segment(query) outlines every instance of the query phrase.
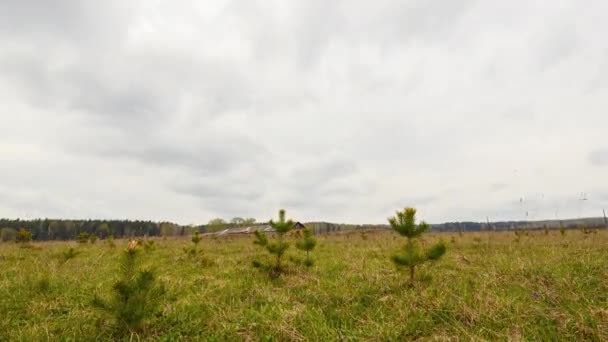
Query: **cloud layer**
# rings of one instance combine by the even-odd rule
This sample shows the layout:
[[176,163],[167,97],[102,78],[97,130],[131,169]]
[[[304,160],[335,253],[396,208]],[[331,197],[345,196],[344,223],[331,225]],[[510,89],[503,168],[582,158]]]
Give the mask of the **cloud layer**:
[[[608,142],[604,133],[608,124],[608,23],[602,16],[608,9],[605,1],[513,1],[501,4],[478,1],[222,1],[55,1],[51,4],[25,0],[4,0],[0,8],[0,216],[25,217],[135,218],[200,223],[214,217],[251,216],[267,220],[282,206],[296,219],[380,223],[397,208],[413,204],[429,221],[504,219],[570,217],[601,214],[601,208],[608,207],[608,187],[601,182],[608,169]],[[580,201],[581,192],[587,193],[589,201]]]

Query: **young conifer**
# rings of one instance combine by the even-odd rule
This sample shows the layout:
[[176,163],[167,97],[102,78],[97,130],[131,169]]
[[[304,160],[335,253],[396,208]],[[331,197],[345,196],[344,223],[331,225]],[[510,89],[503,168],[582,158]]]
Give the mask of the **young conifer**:
[[431,227],[423,221],[416,224],[416,208],[407,207],[402,211],[398,211],[395,216],[388,219],[391,227],[401,235],[407,238],[406,244],[402,253],[394,254],[391,259],[398,266],[407,266],[409,269],[410,281],[414,280],[415,267],[429,260],[438,260],[445,254],[446,248],[444,243],[440,242],[426,250],[422,250],[416,240]]
[[195,231],[192,236],[191,240],[195,246],[199,246],[198,245],[202,239],[202,237],[200,235],[199,231]]
[[139,271],[137,265],[139,259],[140,251],[138,250],[136,241],[131,241],[126,249],[123,253],[120,266],[121,272],[121,279],[116,282],[113,287],[113,297],[109,300],[104,300],[96,295],[92,303],[97,307],[102,309],[113,315],[119,327],[129,331],[136,331],[142,329],[144,321],[156,313],[161,299],[165,292],[164,286],[157,284],[155,274],[150,270]]
[[77,237],[77,241],[82,244],[88,243],[89,241],[89,234],[85,232],[81,232]]
[[269,240],[266,234],[263,232],[255,231],[256,240],[253,242],[266,248],[270,254],[276,255],[276,262],[271,271],[271,277],[278,277],[282,271],[281,259],[284,254],[289,247],[289,243],[284,240],[284,235],[293,229],[294,223],[292,220],[286,220],[285,215],[285,210],[281,209],[279,212],[279,220],[277,221],[270,220],[269,225],[273,228],[276,233],[276,238]]
[[63,264],[70,260],[75,258],[81,252],[76,251],[74,248],[70,248],[64,251],[63,251],[62,255],[61,264]]
[[116,244],[115,244],[113,235],[109,235],[107,239],[106,240],[107,246],[111,248],[115,248],[116,246]]
[[192,256],[196,256],[200,252],[198,249],[198,245],[202,239],[200,235],[199,231],[195,231],[192,236],[191,239],[193,246],[191,247],[184,247],[184,252],[189,255]]
[[315,263],[310,257],[310,253],[316,245],[316,240],[313,236],[312,231],[307,228],[303,230],[303,235],[301,239],[296,243],[296,247],[306,253],[306,257],[304,261],[304,266],[311,266]]

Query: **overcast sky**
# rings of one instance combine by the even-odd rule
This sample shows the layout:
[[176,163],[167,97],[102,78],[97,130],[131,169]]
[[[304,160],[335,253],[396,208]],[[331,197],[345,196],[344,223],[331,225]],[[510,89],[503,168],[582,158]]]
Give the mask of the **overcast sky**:
[[266,221],[284,207],[293,219],[378,224],[402,206],[417,206],[421,217],[431,221],[525,219],[565,217],[599,216],[608,203],[608,101],[608,1],[453,1],[449,0],[301,1],[248,1],[0,0],[0,217],[113,218],[168,220],[180,223],[204,223],[215,217],[251,216]]

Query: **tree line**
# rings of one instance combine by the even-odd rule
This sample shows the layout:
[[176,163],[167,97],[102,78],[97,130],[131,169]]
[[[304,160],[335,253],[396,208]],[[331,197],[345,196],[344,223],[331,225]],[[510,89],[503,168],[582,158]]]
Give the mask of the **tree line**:
[[160,222],[137,220],[96,220],[40,219],[27,220],[15,219],[0,219],[0,239],[4,241],[15,240],[18,232],[24,230],[30,233],[33,240],[43,241],[50,240],[70,240],[75,239],[82,233],[104,239],[110,236],[117,238],[145,236],[182,236],[189,235],[196,231],[200,233],[207,233],[250,224],[255,224],[255,218],[240,218],[236,217],[228,221],[221,218],[211,219],[207,225],[180,225],[170,222]]

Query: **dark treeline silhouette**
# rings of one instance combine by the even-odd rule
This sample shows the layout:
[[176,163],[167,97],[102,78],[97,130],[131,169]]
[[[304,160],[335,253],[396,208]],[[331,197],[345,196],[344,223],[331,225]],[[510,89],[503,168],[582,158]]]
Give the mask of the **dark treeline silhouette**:
[[607,227],[605,219],[598,217],[596,218],[583,218],[577,219],[555,220],[524,221],[474,222],[450,222],[439,224],[431,224],[431,230],[441,232],[456,232],[498,230],[511,230],[534,229],[556,229],[563,228],[568,229],[591,228],[597,229]]
[[[167,223],[157,223],[150,221],[110,220],[79,220],[45,219],[23,220],[17,219],[0,219],[0,229],[12,229],[17,231],[23,229],[32,232],[32,240],[67,240],[74,239],[81,233],[86,233],[90,235],[95,235],[102,239],[111,235],[117,238],[136,236],[158,236],[161,232],[161,227],[166,229]],[[178,227],[177,225],[169,224],[171,228]],[[178,231],[180,229],[171,229],[172,235],[174,234],[173,230]]]
[[[159,222],[135,220],[86,220],[42,219],[26,220],[16,219],[0,219],[0,227],[3,239],[9,238],[13,239],[17,231],[24,229],[31,232],[33,240],[41,241],[52,240],[69,240],[76,239],[80,233],[86,233],[103,239],[109,236],[116,238],[152,236],[182,236],[189,235],[196,231],[200,233],[210,233],[229,228],[244,226],[257,226],[266,225],[267,223],[240,224],[227,222],[220,224],[213,224],[193,226],[186,226],[168,222]],[[568,229],[585,228],[603,228],[608,226],[603,218],[581,218],[582,219],[534,221],[473,222],[450,222],[439,224],[431,224],[431,231],[440,232],[455,232],[503,230],[538,229],[547,228],[551,229],[564,228]],[[370,225],[343,224],[324,222],[309,222],[304,224],[316,234],[358,230],[390,229],[390,226],[382,224]]]
[[[573,229],[587,228],[594,229],[608,227],[608,225],[603,218],[583,218],[579,219],[555,220],[533,221],[520,221],[480,222],[467,221],[459,222],[449,222],[438,224],[431,224],[430,230],[436,232],[455,232],[516,230],[527,229],[541,229],[545,228],[552,229],[560,229],[558,228]],[[380,224],[374,225],[369,225],[341,224],[325,222],[311,222],[304,224],[308,227],[316,234],[358,230],[390,229],[389,225]]]
[[264,225],[268,223],[251,223],[244,220],[240,222],[232,222],[224,221],[220,223],[211,221],[211,224],[203,225],[180,225],[170,222],[160,222],[137,220],[95,220],[89,219],[85,220],[63,219],[41,219],[25,220],[0,218],[0,229],[2,240],[14,240],[16,232],[22,229],[31,232],[33,240],[39,241],[56,240],[69,240],[76,239],[81,232],[96,236],[102,239],[111,236],[115,238],[154,236],[188,236],[197,231],[201,233],[211,233],[230,228],[246,226],[259,226]]

